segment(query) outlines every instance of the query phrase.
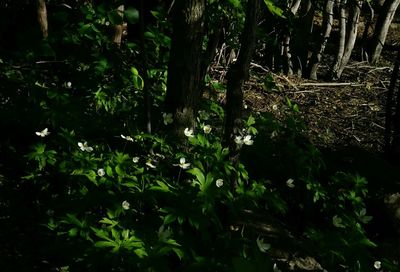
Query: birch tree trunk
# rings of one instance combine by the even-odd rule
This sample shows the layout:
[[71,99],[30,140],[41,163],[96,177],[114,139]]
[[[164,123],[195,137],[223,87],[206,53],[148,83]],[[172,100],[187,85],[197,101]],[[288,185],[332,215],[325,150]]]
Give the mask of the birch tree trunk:
[[48,36],[48,28],[47,9],[45,0],[38,0],[37,3],[37,12],[38,20],[41,30],[43,38],[46,39]]
[[372,47],[370,53],[372,63],[376,63],[379,58],[384,45],[389,28],[398,7],[400,3],[400,0],[386,0],[380,13],[377,21],[372,41]]
[[309,76],[310,79],[317,79],[317,75],[318,67],[322,58],[324,51],[331,33],[333,22],[333,9],[335,2],[334,0],[326,0],[324,11],[324,16],[323,25],[324,29],[322,35],[321,40],[317,49],[313,54],[310,61]]
[[344,52],[346,41],[346,29],[347,21],[346,0],[337,0],[337,5],[340,6],[340,10],[339,27],[340,28],[339,33],[339,40],[338,51],[336,57],[335,63],[331,71],[331,76],[333,79],[333,74],[339,69]]
[[[113,40],[114,44],[115,42],[119,48],[120,47],[122,39],[124,29],[124,25],[123,22],[120,24],[115,26],[115,30]],[[125,8],[124,5],[120,5],[117,9],[117,12],[120,17],[123,18]]]
[[[336,80],[339,79],[350,58],[351,54],[353,50],[357,35],[359,19],[363,2],[363,0],[359,1],[360,0],[353,0],[351,10],[351,18],[350,22],[348,22],[346,31],[347,33],[347,39],[344,47],[344,51],[342,57],[337,59],[332,74],[332,79]],[[339,58],[339,53],[338,56]]]

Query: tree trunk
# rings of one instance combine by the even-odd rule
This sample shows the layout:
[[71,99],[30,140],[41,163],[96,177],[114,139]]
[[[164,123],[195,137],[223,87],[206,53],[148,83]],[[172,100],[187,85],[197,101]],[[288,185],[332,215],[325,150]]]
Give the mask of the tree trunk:
[[[122,23],[120,24],[115,26],[115,30],[113,40],[113,42],[117,44],[118,47],[120,47],[122,39],[124,28],[124,24]],[[121,16],[122,19],[124,14],[124,9],[125,9],[124,5],[121,5],[117,8],[117,12],[119,16]]]
[[46,39],[48,36],[48,27],[47,10],[45,0],[38,0],[37,3],[37,12],[38,20],[41,30],[43,38]]
[[283,69],[285,74],[290,76],[293,75],[293,65],[290,50],[290,37],[291,33],[288,33],[284,35],[282,47],[282,53],[284,62],[283,63]]
[[[397,93],[395,93],[400,70],[400,50],[399,50],[395,61],[394,68],[392,73],[389,87],[387,95],[385,117],[385,154],[392,159],[397,150],[397,156],[400,151],[400,93],[399,86],[397,86]],[[393,117],[393,108],[394,104],[393,101],[395,96],[397,96],[396,100],[395,109],[395,114]],[[393,129],[394,133],[392,134]]]
[[372,63],[376,63],[379,58],[385,42],[389,27],[393,19],[399,4],[400,4],[400,0],[386,0],[382,9],[379,15],[376,25],[372,41],[372,47],[370,53]]
[[297,14],[297,12],[300,6],[302,0],[295,0],[290,9],[290,10],[293,15]]
[[205,80],[204,82],[205,77],[209,71],[210,65],[215,57],[221,34],[221,30],[223,26],[223,21],[221,20],[216,28],[210,31],[206,50],[204,52],[201,64],[201,70],[200,75],[201,81],[199,87],[199,100],[202,97],[204,88],[205,88]]
[[314,52],[312,58],[311,56],[310,67],[309,78],[313,79],[317,79],[317,73],[319,64],[321,60],[331,32],[333,23],[333,14],[334,0],[326,0],[324,12],[324,16],[323,25],[324,29],[319,46],[315,52]]
[[201,80],[201,63],[204,22],[205,0],[176,0],[173,9],[172,23],[173,31],[168,70],[166,102],[166,112],[173,113],[174,119],[173,134],[180,138],[184,137],[183,132],[185,128],[194,128],[195,124],[195,114],[197,110],[198,102],[198,93]]
[[359,19],[363,2],[363,0],[359,1],[360,0],[353,0],[352,4],[351,13],[351,20],[348,24],[348,28],[345,30],[348,34],[347,40],[345,44],[344,51],[340,60],[340,62],[338,58],[335,65],[338,68],[332,72],[332,79],[336,80],[339,79],[350,58],[351,54],[353,50],[357,35]]
[[151,134],[152,132],[151,114],[152,102],[152,98],[150,93],[148,75],[148,69],[147,50],[145,44],[145,35],[144,37],[145,29],[145,13],[144,0],[140,0],[139,5],[139,35],[141,52],[142,62],[142,69],[141,73],[143,78],[144,83],[143,87],[144,103],[145,125],[147,133]]
[[335,74],[338,70],[340,66],[342,58],[344,53],[346,41],[346,28],[347,22],[346,1],[348,0],[337,0],[337,5],[340,6],[340,11],[339,28],[340,26],[339,35],[339,42],[338,51],[336,57],[335,63],[331,71],[331,76],[332,78],[334,73]]
[[[239,151],[237,145],[234,141],[234,137],[240,132],[240,126],[242,116],[243,96],[242,86],[249,75],[250,64],[255,48],[257,21],[257,16],[260,5],[260,0],[248,0],[247,6],[245,23],[241,39],[241,47],[237,61],[230,66],[227,75],[227,95],[225,119],[225,144],[229,147],[230,153],[230,158],[233,163],[237,163],[239,155]],[[231,186],[235,187],[236,180],[233,180]]]
[[364,30],[362,38],[361,55],[361,61],[369,61],[367,50],[368,32],[371,25],[373,21],[374,17],[374,10],[370,2],[368,1],[366,1],[369,11],[369,15],[367,21],[366,21]]
[[298,63],[295,67],[295,73],[300,77],[307,72],[305,70],[308,64],[309,50],[309,43],[313,28],[313,22],[315,11],[313,6],[311,0],[307,0],[301,7],[299,13],[299,17],[295,19],[294,27],[296,28],[293,34],[292,50],[294,54],[298,59]]

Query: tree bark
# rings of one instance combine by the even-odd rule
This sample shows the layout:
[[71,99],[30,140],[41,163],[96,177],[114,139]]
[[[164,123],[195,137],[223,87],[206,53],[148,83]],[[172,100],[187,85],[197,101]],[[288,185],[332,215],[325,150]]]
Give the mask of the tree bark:
[[142,62],[142,76],[144,83],[143,88],[144,102],[145,125],[147,133],[151,134],[152,132],[151,112],[152,108],[152,98],[150,93],[148,75],[148,67],[147,50],[145,44],[145,35],[144,37],[145,29],[145,13],[144,0],[140,0],[139,5],[139,35],[141,52]]
[[[117,44],[118,47],[120,47],[122,39],[124,28],[124,24],[122,23],[120,24],[115,26],[115,30],[113,40],[114,43]],[[120,17],[123,18],[125,8],[124,5],[120,5],[117,9],[117,12]]]
[[364,31],[362,36],[361,55],[361,61],[369,61],[367,50],[368,32],[371,25],[373,21],[374,17],[374,10],[370,2],[368,1],[366,1],[369,11],[369,15],[367,20],[365,24]]
[[[364,0],[353,0],[351,10],[351,21],[346,25],[348,26],[346,30],[347,34],[347,40],[345,44],[344,51],[342,57],[337,59],[334,67],[337,67],[337,69],[334,69],[332,73],[332,79],[336,80],[340,78],[342,73],[348,62],[352,53],[357,36],[358,26],[361,9]],[[338,56],[339,58],[339,53]]]
[[[392,73],[389,87],[386,100],[385,121],[385,152],[388,158],[393,158],[394,152],[396,149],[399,154],[400,150],[400,93],[399,86],[397,86],[397,94],[395,94],[397,82],[399,77],[400,67],[400,50],[399,50],[395,61],[394,68]],[[397,96],[396,100],[395,109],[395,114],[393,117],[393,112],[394,100],[393,102],[395,96]],[[394,129],[394,133],[392,133]]]
[[345,48],[346,40],[346,28],[347,22],[346,1],[348,0],[337,0],[337,5],[340,6],[340,10],[339,27],[340,28],[339,33],[339,42],[338,51],[336,57],[335,63],[332,69],[331,73],[331,77],[333,77],[333,74],[339,69],[344,52]]
[[195,115],[198,105],[198,93],[201,82],[201,69],[202,47],[204,27],[205,0],[176,0],[173,8],[172,25],[173,29],[168,70],[166,102],[166,111],[174,116],[173,134],[180,138],[184,137],[183,132],[185,128],[195,128]]
[[379,58],[384,45],[389,28],[398,7],[400,3],[400,0],[386,0],[380,13],[377,21],[372,41],[372,47],[370,53],[372,63],[376,63]]
[[[224,133],[225,144],[229,147],[230,153],[230,158],[233,163],[237,163],[239,156],[239,151],[237,145],[234,141],[234,137],[240,132],[242,114],[243,100],[243,94],[242,87],[249,74],[250,63],[255,49],[257,21],[257,16],[260,5],[260,0],[248,0],[246,11],[246,16],[245,23],[241,39],[241,47],[237,61],[230,66],[227,75],[227,91],[225,119],[225,135]],[[233,180],[231,186],[235,187],[236,180]]]
[[294,54],[298,59],[298,63],[295,67],[295,73],[300,77],[306,74],[306,68],[308,64],[309,58],[309,47],[310,39],[313,29],[313,22],[315,11],[311,0],[308,0],[302,4],[299,13],[299,17],[295,19],[295,25],[294,23],[295,30],[293,34],[292,50]]
[[316,51],[312,55],[310,63],[310,67],[309,78],[313,79],[317,79],[317,73],[319,64],[321,60],[331,32],[333,23],[333,9],[335,1],[333,0],[326,0],[324,11],[324,16],[323,25],[324,29],[319,46]]
[[46,39],[48,36],[48,28],[47,9],[45,0],[38,0],[37,3],[37,12],[38,20],[41,30],[43,38]]

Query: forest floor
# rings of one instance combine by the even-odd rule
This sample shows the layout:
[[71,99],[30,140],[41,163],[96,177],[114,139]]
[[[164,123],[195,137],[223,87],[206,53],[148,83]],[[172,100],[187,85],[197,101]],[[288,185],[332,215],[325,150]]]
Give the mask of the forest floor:
[[[244,90],[245,104],[250,111],[274,113],[276,118],[283,119],[287,106],[286,98],[298,105],[301,115],[307,127],[306,133],[311,141],[317,146],[335,149],[344,146],[356,146],[371,152],[382,152],[384,144],[383,138],[384,132],[386,94],[390,79],[393,64],[388,61],[383,61],[381,66],[372,66],[366,62],[358,62],[352,61],[346,68],[340,82],[325,82],[321,80],[314,81],[293,76],[288,76],[273,73],[253,62],[250,80],[246,83]],[[275,86],[269,89],[264,88],[263,81],[271,75]],[[215,68],[214,72],[220,77],[225,73],[224,69]],[[320,66],[321,71],[328,70],[328,63]]]
[[[244,94],[245,106],[248,112],[271,112],[278,120],[283,120],[287,112],[287,99],[298,105],[300,115],[306,126],[304,133],[310,141],[322,150],[329,150],[329,156],[336,152],[338,159],[333,166],[339,169],[350,162],[351,166],[359,174],[366,177],[370,183],[384,187],[388,184],[400,183],[398,175],[400,169],[383,160],[386,97],[396,53],[391,51],[383,51],[381,60],[375,67],[367,62],[350,61],[344,72],[340,81],[324,81],[324,75],[320,75],[320,79],[316,81],[271,72],[260,64],[252,63],[250,72],[251,76],[244,87]],[[273,254],[288,270],[303,271],[323,271],[322,267],[313,257],[302,254],[299,245],[296,241],[300,241],[301,237],[295,237],[274,218],[266,218],[264,214],[261,219],[256,215],[248,214],[248,225],[277,245],[285,244],[289,247],[276,246]],[[393,226],[386,225],[391,223],[391,218],[381,218],[380,213],[385,201],[383,197],[371,203],[371,213],[374,218],[372,224],[380,225],[377,233],[373,226],[372,239],[380,244],[380,255],[400,258],[399,251],[400,237]],[[212,71],[214,82],[219,82],[226,76],[226,68],[215,66]],[[398,46],[400,31],[396,24],[395,30],[390,33],[387,41],[390,46]],[[386,196],[396,194],[399,190],[387,185]],[[320,71],[328,71],[330,63],[321,63]],[[219,93],[218,100],[224,100],[226,95]],[[351,160],[343,158],[350,154]],[[345,149],[345,153],[340,152]],[[361,153],[351,153],[355,151]]]

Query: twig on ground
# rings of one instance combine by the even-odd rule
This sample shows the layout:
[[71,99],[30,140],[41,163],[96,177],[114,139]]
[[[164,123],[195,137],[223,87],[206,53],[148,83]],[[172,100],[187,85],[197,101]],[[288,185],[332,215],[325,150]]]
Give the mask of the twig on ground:
[[363,86],[363,84],[347,82],[342,83],[332,82],[326,82],[322,83],[302,83],[298,86],[303,87],[309,86],[324,87],[332,87],[349,86],[356,87]]

